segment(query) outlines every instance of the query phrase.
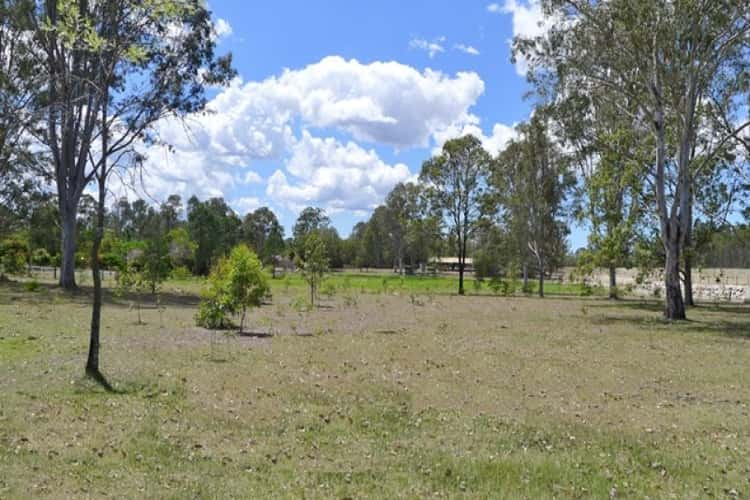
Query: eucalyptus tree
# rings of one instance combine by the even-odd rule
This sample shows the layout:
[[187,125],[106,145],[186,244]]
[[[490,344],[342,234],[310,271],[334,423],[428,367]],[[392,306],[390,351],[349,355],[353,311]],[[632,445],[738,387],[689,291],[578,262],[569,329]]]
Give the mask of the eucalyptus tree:
[[[720,110],[728,117],[726,134],[713,148],[733,140],[750,125],[747,120],[735,121],[736,103],[740,96],[746,96],[750,37],[750,14],[745,0],[613,0],[606,2],[595,0],[542,0],[544,13],[554,20],[547,32],[535,39],[516,39],[514,53],[529,61],[529,77],[539,90],[563,97],[575,89],[580,92],[593,92],[608,100],[607,105],[620,107],[621,112],[648,125],[654,145],[654,155],[646,168],[664,253],[665,317],[672,320],[686,317],[680,282],[680,261],[690,225],[690,200],[696,177],[695,171],[704,167],[693,162],[696,143],[702,124],[701,104],[715,98],[721,99]],[[620,104],[625,102],[634,105],[635,113]]]
[[[559,265],[566,252],[566,237],[569,230],[564,219],[566,198],[573,183],[573,178],[558,144],[551,138],[545,109],[537,108],[530,121],[518,127],[519,137],[508,144],[495,161],[490,180],[498,200],[504,211],[508,230],[515,242],[514,246],[524,267],[530,258],[535,265],[538,275],[538,295],[544,297],[544,281],[546,272]],[[527,275],[524,271],[524,282]]]
[[[35,5],[32,0],[1,0],[0,5],[0,211],[12,214],[20,209],[24,198],[33,190],[37,189],[39,178],[32,174],[37,174],[41,163],[40,152],[32,146],[33,130],[39,126],[39,115],[35,110],[44,75],[37,63],[31,31],[30,13],[34,11]],[[0,221],[0,232],[2,232],[2,221]]]
[[161,119],[200,111],[205,105],[204,84],[224,83],[232,74],[230,57],[216,58],[214,54],[215,42],[210,14],[201,0],[104,0],[100,1],[46,0],[38,3],[33,15],[35,34],[46,78],[44,91],[47,126],[39,137],[49,147],[58,193],[62,234],[62,261],[60,283],[65,288],[74,288],[75,224],[79,201],[86,187],[94,181],[98,195],[95,237],[92,247],[92,267],[94,287],[90,342],[86,373],[106,385],[99,369],[99,343],[101,308],[101,283],[99,269],[99,249],[104,230],[106,197],[109,177],[116,168],[143,160],[137,147],[158,142],[153,126]]
[[263,264],[267,264],[271,263],[274,257],[282,253],[284,249],[284,230],[273,211],[267,207],[261,207],[246,215],[242,223],[243,240],[253,248]]
[[62,229],[62,257],[60,283],[64,288],[75,288],[74,257],[76,243],[74,230],[79,201],[86,187],[94,181],[98,189],[106,191],[107,178],[113,169],[139,160],[133,148],[156,142],[158,137],[151,128],[157,121],[169,116],[180,116],[201,110],[205,106],[204,85],[222,83],[232,74],[230,57],[214,57],[215,40],[209,12],[201,0],[104,0],[100,1],[44,0],[37,3],[32,15],[40,64],[46,77],[43,93],[46,126],[37,137],[48,147],[51,156],[50,171],[56,181]]
[[486,207],[485,201],[487,194],[487,180],[491,159],[489,153],[483,148],[480,140],[470,135],[446,141],[440,154],[423,163],[420,175],[420,181],[427,185],[427,193],[436,208],[447,220],[449,229],[455,237],[455,249],[459,262],[459,295],[464,295],[464,276],[469,240],[475,231],[478,222]]
[[412,230],[418,218],[420,191],[418,186],[413,183],[398,183],[388,194],[385,201],[385,206],[387,210],[387,218],[388,230],[399,274],[404,275],[404,260]]
[[[639,226],[644,223],[643,213],[649,202],[648,196],[644,194],[644,167],[649,161],[649,151],[648,134],[639,123],[620,111],[619,107],[608,106],[608,101],[598,94],[591,92],[579,94],[574,88],[572,92],[549,108],[558,123],[557,134],[563,146],[570,151],[569,155],[579,180],[574,191],[574,213],[578,221],[589,226],[588,248],[579,260],[579,265],[585,268],[593,266],[607,268],[609,275],[609,298],[614,299],[618,297],[616,268],[627,264],[632,253]],[[628,103],[620,103],[621,108]]]

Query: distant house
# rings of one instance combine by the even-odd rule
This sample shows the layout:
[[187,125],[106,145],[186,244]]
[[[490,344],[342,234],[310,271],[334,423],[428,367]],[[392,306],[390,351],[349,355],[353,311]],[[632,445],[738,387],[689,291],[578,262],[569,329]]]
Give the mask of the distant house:
[[[433,258],[430,264],[439,272],[459,272],[459,257],[436,257],[438,258]],[[473,262],[472,258],[466,258],[465,261],[464,272],[473,272]]]

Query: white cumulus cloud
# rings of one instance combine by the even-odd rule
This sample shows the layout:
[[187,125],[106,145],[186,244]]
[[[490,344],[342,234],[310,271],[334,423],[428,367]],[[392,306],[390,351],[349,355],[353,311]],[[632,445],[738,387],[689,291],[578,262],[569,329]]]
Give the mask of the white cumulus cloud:
[[342,210],[367,211],[378,205],[396,183],[405,181],[412,175],[408,167],[403,164],[390,165],[383,162],[373,150],[366,150],[351,141],[344,144],[333,138],[316,138],[305,130],[300,141],[293,147],[292,154],[286,166],[286,173],[281,170],[275,171],[269,179],[266,193],[269,198],[283,201],[290,209],[297,210],[304,206],[325,201],[324,207],[332,214]]
[[[475,72],[461,72],[451,75],[429,69],[421,70],[396,62],[362,62],[331,56],[299,69],[290,69],[261,81],[245,82],[238,78],[209,101],[206,112],[192,115],[183,120],[172,119],[161,121],[156,131],[160,139],[172,148],[144,147],[140,149],[148,156],[144,178],[149,194],[159,200],[174,192],[181,195],[218,196],[248,184],[265,183],[268,201],[287,206],[314,204],[334,210],[366,210],[379,203],[395,183],[407,179],[411,174],[405,164],[386,164],[368,144],[398,150],[429,147],[445,140],[447,132],[471,123],[478,129],[478,121],[469,111],[484,91],[484,82]],[[254,167],[256,161],[272,161],[284,166],[264,180]],[[321,128],[332,138],[317,138]],[[237,203],[249,208],[251,198]]]

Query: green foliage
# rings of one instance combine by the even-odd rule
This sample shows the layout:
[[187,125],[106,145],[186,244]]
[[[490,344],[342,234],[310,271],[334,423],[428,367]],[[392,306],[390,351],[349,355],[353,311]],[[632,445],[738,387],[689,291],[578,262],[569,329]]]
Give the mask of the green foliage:
[[194,264],[195,274],[204,275],[208,274],[213,263],[227,254],[240,239],[242,222],[222,198],[214,198],[201,202],[195,196],[188,200],[188,222],[187,227],[191,241],[195,241]]
[[0,243],[0,273],[19,274],[24,271],[28,262],[28,243],[22,235],[14,235]]
[[223,258],[214,266],[209,277],[207,287],[202,294],[202,298],[196,318],[197,323],[208,328],[223,328],[229,325],[229,316],[236,314],[241,314],[240,330],[242,334],[247,309],[260,306],[264,298],[270,294],[269,279],[257,255],[242,243],[233,248],[228,258]]
[[180,266],[173,268],[170,274],[170,278],[177,280],[186,280],[192,278],[192,273],[187,267],[183,266]]
[[316,296],[323,281],[329,270],[329,261],[326,250],[325,243],[317,233],[314,232],[307,236],[304,245],[304,250],[305,260],[298,259],[298,266],[303,277],[307,283],[310,289],[310,299],[311,305],[314,305]]
[[24,283],[24,287],[27,292],[35,292],[40,291],[41,287],[40,283],[37,280],[33,279]]
[[171,270],[169,251],[169,247],[166,238],[156,236],[146,242],[142,258],[142,271],[144,280],[148,283],[152,294],[155,294],[159,285],[168,278]]
[[337,288],[334,282],[326,281],[321,284],[320,290],[320,294],[330,299],[336,295]]
[[117,272],[116,277],[116,282],[115,295],[119,297],[123,297],[127,295],[135,294],[136,298],[135,302],[138,318],[138,325],[142,324],[140,303],[142,294],[147,290],[148,285],[138,264],[137,260],[133,259],[122,266]]
[[211,329],[223,329],[231,326],[230,317],[233,313],[229,298],[225,290],[226,275],[228,274],[228,263],[225,259],[221,259],[213,268],[207,280],[207,285],[201,295],[201,301],[195,316],[196,323],[200,326]]
[[[487,193],[487,182],[491,160],[489,153],[482,147],[482,143],[474,136],[469,135],[450,140],[444,144],[441,153],[424,163],[420,175],[420,180],[431,187],[426,193],[436,211],[445,215],[446,219],[451,221],[450,233],[455,236],[454,253],[461,259],[467,257],[468,241],[473,235],[481,216],[487,211],[486,199]],[[463,294],[463,269],[459,269],[459,294]]]
[[38,248],[33,251],[32,256],[32,264],[38,266],[49,266],[52,262],[52,258],[49,253],[45,248]]
[[186,268],[193,265],[195,253],[198,245],[192,240],[186,228],[182,227],[178,227],[169,231],[166,237],[169,248],[168,248],[170,263],[173,268],[180,267]]

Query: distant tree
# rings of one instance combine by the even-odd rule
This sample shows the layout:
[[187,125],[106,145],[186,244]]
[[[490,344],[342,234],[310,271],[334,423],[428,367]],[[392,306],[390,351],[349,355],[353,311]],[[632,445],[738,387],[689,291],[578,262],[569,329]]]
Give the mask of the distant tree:
[[389,217],[388,211],[385,206],[379,206],[373,212],[368,222],[363,234],[362,251],[362,258],[368,267],[373,267],[377,268],[392,263],[391,255],[392,247],[389,243],[388,221]]
[[505,210],[509,232],[516,241],[515,247],[524,263],[529,256],[533,259],[537,269],[539,282],[538,292],[540,297],[544,297],[544,278],[547,271],[559,265],[567,251],[565,239],[568,233],[568,228],[564,220],[564,203],[568,192],[574,181],[566,162],[562,157],[559,148],[550,137],[543,110],[538,109],[530,122],[519,126],[520,138],[510,142],[497,158],[491,179],[494,190]]
[[167,198],[166,202],[162,203],[160,209],[160,216],[166,233],[176,228],[179,222],[182,211],[182,200],[180,196],[176,194],[172,194]]
[[273,211],[267,207],[261,207],[246,215],[242,223],[242,236],[244,241],[253,248],[261,260],[266,265],[272,263],[275,256],[283,253],[284,249],[284,230]]
[[214,198],[201,202],[194,195],[188,202],[188,222],[187,226],[190,238],[196,243],[194,273],[201,275],[208,274],[212,266],[218,259],[227,254],[240,239],[242,222],[222,198]]
[[315,299],[321,284],[329,270],[329,260],[326,251],[325,243],[317,233],[312,233],[305,239],[304,260],[298,258],[297,263],[303,277],[308,284],[310,289],[310,298],[311,306],[315,306]]
[[464,295],[464,276],[469,240],[472,236],[480,217],[485,209],[485,199],[489,169],[490,157],[476,137],[470,135],[448,141],[444,144],[441,154],[423,163],[420,180],[429,186],[429,195],[435,205],[445,216],[449,225],[449,229],[456,237],[454,249],[459,259],[459,294]]
[[306,239],[309,235],[322,229],[330,227],[331,221],[322,208],[314,207],[306,207],[300,214],[295,222],[293,229],[294,253],[304,260],[305,243]]
[[155,295],[160,284],[168,278],[172,269],[170,261],[170,248],[168,238],[163,234],[157,234],[146,240],[142,260],[142,269],[143,277],[149,287],[152,294]]
[[169,246],[169,258],[172,269],[192,266],[197,245],[190,237],[187,230],[183,227],[179,227],[169,231],[166,236]]

